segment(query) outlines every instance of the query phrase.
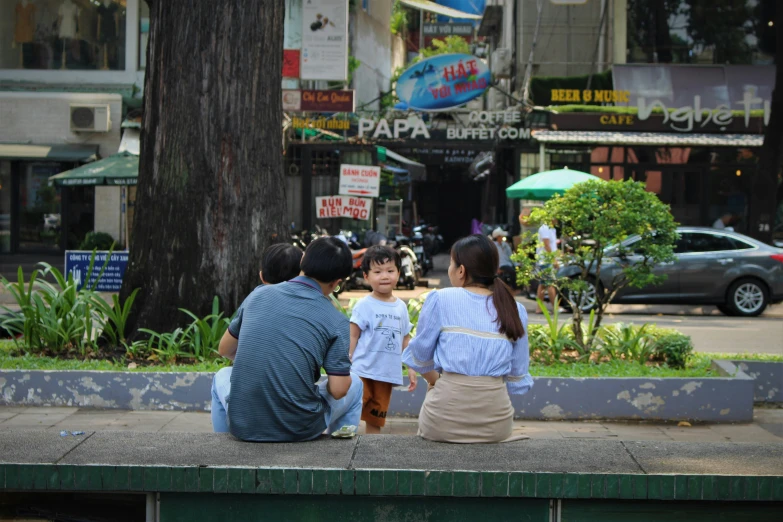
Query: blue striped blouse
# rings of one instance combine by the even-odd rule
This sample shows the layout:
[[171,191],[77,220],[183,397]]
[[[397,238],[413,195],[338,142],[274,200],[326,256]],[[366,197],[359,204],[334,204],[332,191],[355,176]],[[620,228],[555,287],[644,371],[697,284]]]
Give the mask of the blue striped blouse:
[[523,394],[531,389],[533,382],[528,372],[529,364],[529,349],[527,331],[528,324],[526,310],[521,304],[516,303],[526,333],[523,337],[513,342],[499,332],[495,322],[496,314],[492,298],[474,293],[462,288],[447,288],[430,293],[422,307],[416,334],[402,354],[402,360],[408,366],[421,373],[436,370],[472,376],[484,376],[503,377],[511,394]]

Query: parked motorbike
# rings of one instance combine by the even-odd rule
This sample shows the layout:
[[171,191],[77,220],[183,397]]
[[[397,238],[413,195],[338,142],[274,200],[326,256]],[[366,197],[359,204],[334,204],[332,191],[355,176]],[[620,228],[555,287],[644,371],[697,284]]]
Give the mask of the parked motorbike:
[[412,244],[412,248],[417,257],[419,264],[421,268],[422,276],[426,276],[429,271],[433,269],[433,264],[432,257],[424,245],[424,237],[420,229],[413,232]]
[[401,265],[400,276],[398,282],[398,286],[404,286],[411,290],[415,289],[419,282],[419,280],[423,275],[423,271],[416,253],[412,247],[410,238],[403,235],[395,235],[394,247],[400,255],[401,259]]
[[424,249],[430,257],[434,256],[441,252],[444,247],[444,239],[442,235],[438,233],[438,227],[436,226],[425,223],[421,223],[413,229],[414,238],[417,233],[421,235],[423,243]]

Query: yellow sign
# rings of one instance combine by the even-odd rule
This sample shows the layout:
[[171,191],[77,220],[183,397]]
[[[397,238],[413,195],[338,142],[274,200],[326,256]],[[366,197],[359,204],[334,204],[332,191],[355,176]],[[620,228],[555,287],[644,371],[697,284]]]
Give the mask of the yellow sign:
[[628,114],[605,114],[600,116],[599,120],[601,125],[627,125],[629,126],[635,124],[635,116]]
[[292,127],[298,129],[309,128],[316,129],[339,130],[349,130],[350,126],[350,121],[325,118],[324,117],[318,118],[302,118],[294,117],[292,120]]
[[566,102],[579,103],[586,102],[609,103],[630,103],[630,91],[620,90],[589,90],[567,89],[551,89],[551,102]]

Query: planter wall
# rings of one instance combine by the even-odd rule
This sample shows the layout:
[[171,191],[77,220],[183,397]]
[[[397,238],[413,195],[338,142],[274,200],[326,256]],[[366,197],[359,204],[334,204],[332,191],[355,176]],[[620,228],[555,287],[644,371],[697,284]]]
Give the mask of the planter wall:
[[[752,422],[754,381],[741,371],[734,372],[727,366],[722,372],[733,377],[709,378],[536,378],[533,390],[524,396],[511,396],[516,418],[551,420],[614,419],[657,420],[687,420],[707,422]],[[151,373],[129,372],[0,370],[0,404],[19,406],[69,406],[142,410],[208,411],[210,407],[212,373]],[[399,389],[393,392],[390,413],[401,416],[417,416],[426,393],[426,385],[421,385],[412,393]]]
[[783,402],[783,362],[745,361],[735,360],[731,362],[744,373],[754,379],[754,401],[759,402],[779,403]]

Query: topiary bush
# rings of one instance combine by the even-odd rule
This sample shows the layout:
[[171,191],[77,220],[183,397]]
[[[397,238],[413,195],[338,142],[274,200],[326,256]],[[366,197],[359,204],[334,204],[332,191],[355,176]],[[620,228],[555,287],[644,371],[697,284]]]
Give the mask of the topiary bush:
[[93,251],[91,250],[105,251],[111,249],[116,242],[110,234],[102,232],[89,232],[79,246],[78,249],[81,250]]
[[685,368],[686,365],[693,351],[693,345],[690,337],[679,332],[673,331],[666,331],[656,337],[652,345],[652,350],[656,359],[665,361],[668,366],[674,368]]

